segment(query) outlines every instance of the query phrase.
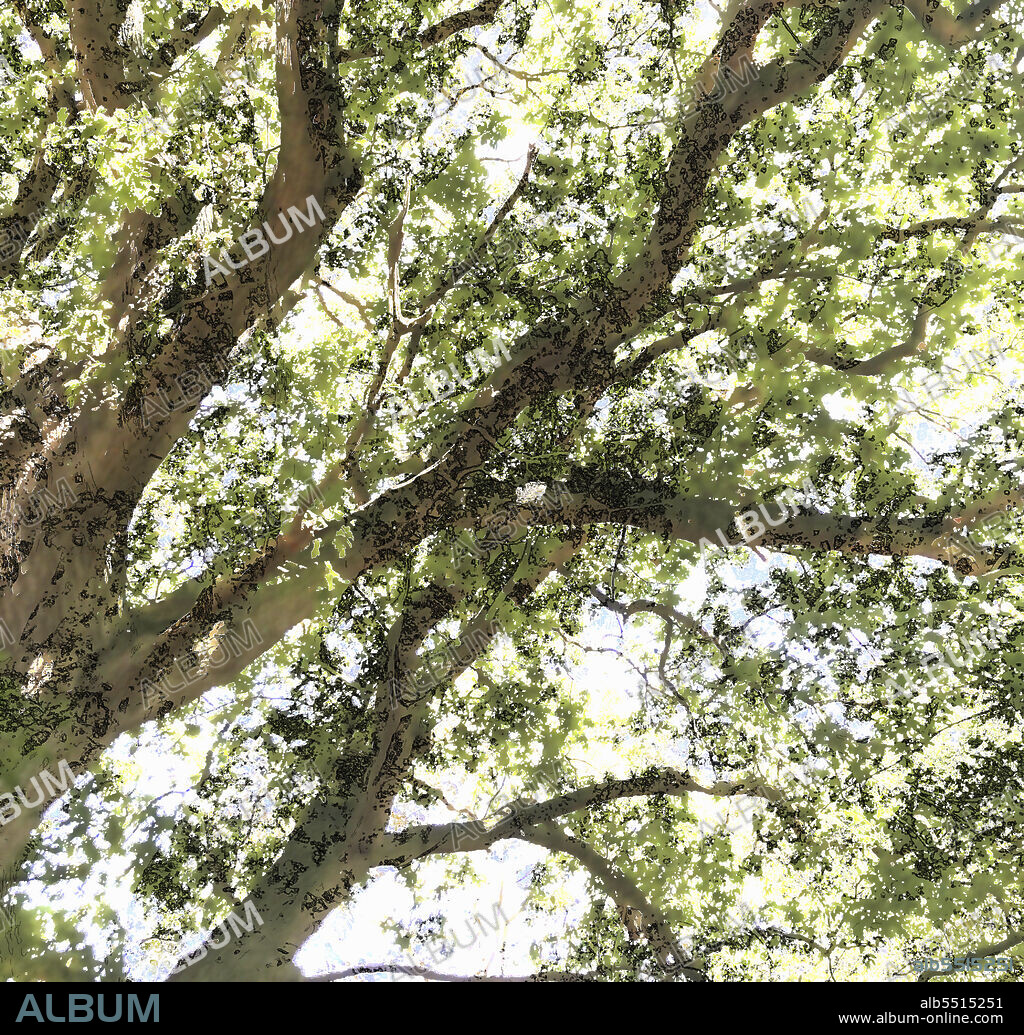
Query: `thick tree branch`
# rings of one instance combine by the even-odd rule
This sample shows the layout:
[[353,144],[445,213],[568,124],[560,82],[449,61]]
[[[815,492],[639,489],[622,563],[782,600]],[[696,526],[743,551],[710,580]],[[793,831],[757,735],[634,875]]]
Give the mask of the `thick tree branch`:
[[357,966],[341,971],[317,976],[306,980],[314,982],[331,982],[364,975],[388,973],[445,982],[518,983],[543,982],[576,982],[600,980],[606,976],[601,972],[574,973],[551,971],[521,976],[491,975],[476,975],[466,976],[442,973],[423,967],[394,964],[373,964]]
[[389,864],[400,865],[430,855],[486,850],[502,839],[519,836],[518,831],[618,799],[662,794],[677,797],[698,793],[719,797],[749,794],[777,804],[787,801],[781,791],[762,782],[722,781],[706,787],[677,770],[661,768],[623,779],[612,779],[557,796],[546,801],[517,807],[507,816],[490,827],[480,824],[474,827],[459,823],[408,827],[382,842],[382,851]]
[[[730,546],[744,546],[750,542],[787,552],[794,550],[833,550],[852,556],[918,556],[953,564],[962,575],[974,575],[1024,564],[1024,556],[1016,548],[974,547],[965,534],[980,514],[967,521],[962,515],[879,520],[868,517],[815,513],[794,513],[746,540],[734,520],[743,512],[752,512],[759,523],[769,525],[753,507],[736,505],[723,500],[683,495],[668,487],[638,481],[627,485],[612,476],[598,493],[574,494],[560,511],[538,513],[523,507],[510,518],[525,525],[536,523],[625,523],[669,539],[699,542],[702,538],[719,547],[723,537]],[[593,483],[594,471],[587,474]]]
[[[452,36],[467,29],[489,24],[494,22],[503,0],[485,0],[475,7],[447,17],[423,30],[417,38],[419,49],[425,50],[443,43]],[[346,63],[380,55],[380,50],[373,47],[345,49],[338,48],[335,53],[335,59],[340,63]]]
[[958,49],[997,29],[999,25],[991,16],[1003,6],[1005,0],[984,0],[968,5],[961,14],[955,16],[940,5],[939,0],[905,0],[905,6],[914,16],[928,36],[948,49]]
[[552,822],[521,830],[518,837],[523,840],[540,845],[551,851],[569,855],[581,863],[626,914],[628,931],[641,927],[663,970],[672,975],[680,974],[690,981],[706,981],[706,973],[692,965],[691,958],[680,946],[666,917],[646,897],[632,879],[588,844],[568,834]]

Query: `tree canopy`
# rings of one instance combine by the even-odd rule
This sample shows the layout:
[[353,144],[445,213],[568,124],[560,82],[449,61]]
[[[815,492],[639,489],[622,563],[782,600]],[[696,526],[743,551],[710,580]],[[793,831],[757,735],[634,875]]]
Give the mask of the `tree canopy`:
[[[1021,1],[525,0],[182,2],[17,0],[0,11],[4,112],[0,133],[0,974],[21,979],[169,977],[170,981],[444,976],[437,925],[454,927],[472,892],[497,907],[520,954],[478,959],[468,974],[552,980],[944,979],[912,964],[944,953],[1004,962],[999,979],[1020,978],[1024,901],[1019,862],[1024,832],[1024,485],[1020,473],[1024,158]],[[347,917],[392,939],[377,959],[340,937],[336,965],[310,950]]]

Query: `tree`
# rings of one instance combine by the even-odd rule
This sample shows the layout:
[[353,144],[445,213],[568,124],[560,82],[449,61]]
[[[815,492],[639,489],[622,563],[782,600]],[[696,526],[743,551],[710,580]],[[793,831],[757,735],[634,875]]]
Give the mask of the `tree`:
[[[942,949],[991,959],[1021,944],[1021,485],[1015,462],[1024,413],[1014,381],[1022,263],[1016,245],[1024,169],[1018,4],[729,2],[717,15],[681,2],[484,0],[480,3],[74,4],[19,0],[1,14],[8,108],[1,136],[7,211],[0,221],[3,294],[2,753],[5,970],[17,978],[123,974],[125,944],[112,889],[129,886],[154,920],[145,950],[178,980],[301,979],[295,950],[386,872],[416,882],[436,862],[447,889],[474,878],[474,862],[499,841],[535,846],[526,907],[549,918],[580,874],[590,897],[535,963],[539,980],[850,975]],[[100,894],[63,908],[58,893],[66,880],[93,881]],[[381,962],[347,970],[437,976],[437,968]],[[155,789],[144,777],[154,757],[185,782]],[[49,889],[47,906],[30,902],[29,878]]]

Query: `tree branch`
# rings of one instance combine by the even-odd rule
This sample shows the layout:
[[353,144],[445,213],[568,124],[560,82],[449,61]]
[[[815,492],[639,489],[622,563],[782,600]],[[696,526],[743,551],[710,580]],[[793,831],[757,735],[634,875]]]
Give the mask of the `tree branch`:
[[695,792],[718,797],[749,795],[782,804],[787,800],[781,791],[761,782],[721,781],[709,787],[701,785],[684,773],[668,768],[652,769],[642,774],[622,779],[611,779],[559,795],[544,802],[516,807],[511,814],[488,828],[481,823],[475,827],[459,823],[410,826],[382,842],[381,850],[389,865],[397,865],[431,855],[486,850],[502,839],[520,836],[520,831],[576,812],[623,798],[665,794],[678,798]]
[[662,967],[669,975],[682,974],[690,981],[706,981],[706,973],[692,965],[691,958],[680,946],[666,917],[644,895],[632,879],[588,844],[571,836],[550,822],[519,832],[519,839],[543,846],[551,851],[570,855],[583,865],[626,914],[631,935],[633,925],[644,924],[644,932]]
[[[452,36],[466,29],[488,24],[494,21],[501,6],[503,0],[485,0],[472,9],[449,16],[423,30],[418,37],[417,42],[420,49],[425,50],[444,42]],[[335,58],[339,63],[347,63],[381,55],[381,51],[374,47],[348,49],[336,49]]]
[[551,971],[522,976],[490,975],[475,975],[467,976],[441,973],[424,967],[393,964],[372,964],[356,966],[342,971],[319,975],[305,980],[313,982],[331,982],[364,975],[389,973],[425,978],[431,980],[447,982],[518,983],[541,982],[568,982],[601,980],[604,975],[600,972],[575,973]]

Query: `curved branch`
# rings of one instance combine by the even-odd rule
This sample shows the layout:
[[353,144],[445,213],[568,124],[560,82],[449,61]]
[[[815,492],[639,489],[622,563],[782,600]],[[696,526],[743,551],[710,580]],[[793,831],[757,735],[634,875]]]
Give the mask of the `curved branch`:
[[709,787],[701,785],[684,773],[670,768],[661,768],[623,779],[611,779],[559,795],[540,803],[517,806],[504,818],[489,828],[482,824],[462,824],[416,825],[405,828],[381,844],[388,864],[397,865],[430,855],[485,850],[501,840],[521,836],[522,831],[564,816],[618,799],[662,794],[677,797],[698,793],[720,797],[750,794],[778,804],[787,800],[781,791],[761,782],[721,781]]
[[[449,16],[426,28],[420,33],[417,41],[420,49],[425,50],[442,43],[460,31],[494,22],[503,0],[484,0],[474,8]],[[336,49],[335,58],[339,63],[347,63],[381,55],[381,51],[374,47],[365,47],[350,49]]]
[[331,982],[368,974],[381,974],[385,973],[400,974],[432,980],[447,982],[520,983],[539,982],[567,982],[599,980],[603,976],[600,972],[574,973],[553,971],[521,976],[491,975],[475,975],[467,976],[441,973],[424,967],[393,964],[372,964],[352,967],[342,971],[329,973],[305,979],[311,982]]
[[663,969],[671,975],[681,974],[691,981],[706,981],[706,973],[691,964],[691,958],[680,946],[665,915],[649,901],[632,879],[588,844],[571,836],[553,824],[549,823],[520,833],[519,838],[554,851],[570,855],[582,864],[613,899],[624,914],[624,921],[632,939],[640,934],[640,925],[644,925],[643,930]]

